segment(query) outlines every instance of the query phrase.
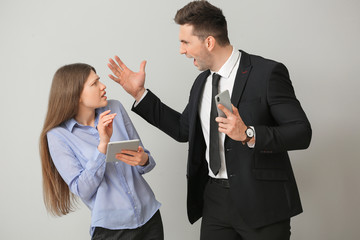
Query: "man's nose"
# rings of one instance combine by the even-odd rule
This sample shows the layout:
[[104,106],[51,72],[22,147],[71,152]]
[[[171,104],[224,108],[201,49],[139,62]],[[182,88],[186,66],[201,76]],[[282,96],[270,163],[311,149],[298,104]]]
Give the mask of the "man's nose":
[[179,53],[182,54],[186,54],[186,49],[181,45],[180,44],[180,49]]

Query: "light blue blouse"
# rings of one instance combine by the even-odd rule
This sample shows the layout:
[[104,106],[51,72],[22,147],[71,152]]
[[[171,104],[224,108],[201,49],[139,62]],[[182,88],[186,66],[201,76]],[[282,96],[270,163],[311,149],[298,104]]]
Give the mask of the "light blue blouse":
[[107,107],[96,109],[95,128],[79,124],[75,119],[71,119],[65,122],[58,127],[54,128],[47,133],[48,145],[52,159],[58,171],[64,180],[68,185],[72,193],[80,197],[92,212],[90,234],[92,235],[95,227],[101,227],[109,229],[133,229],[142,226],[154,215],[161,205],[155,198],[154,194],[149,186],[142,176],[142,174],[147,173],[155,167],[155,162],[149,152],[145,148],[145,152],[149,154],[149,164],[143,167],[139,166],[133,167],[122,162],[106,163],[105,160],[106,155],[98,151],[97,147],[99,143],[99,135],[96,128],[99,118],[99,114],[111,108],[111,113],[117,113],[113,123],[113,134],[110,141],[116,141],[136,139],[140,139],[138,134],[122,104],[118,101],[109,99]]

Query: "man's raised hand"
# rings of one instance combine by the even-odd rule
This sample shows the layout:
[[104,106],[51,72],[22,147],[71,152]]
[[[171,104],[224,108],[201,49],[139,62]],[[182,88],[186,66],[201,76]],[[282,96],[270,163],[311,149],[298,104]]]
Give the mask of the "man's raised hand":
[[146,61],[141,61],[140,68],[139,72],[134,72],[127,67],[120,59],[118,56],[114,56],[115,61],[110,57],[108,65],[109,69],[112,71],[113,75],[109,74],[110,78],[121,85],[124,89],[127,92],[131,95],[138,101],[144,93],[145,89],[144,85],[145,83],[145,71]]

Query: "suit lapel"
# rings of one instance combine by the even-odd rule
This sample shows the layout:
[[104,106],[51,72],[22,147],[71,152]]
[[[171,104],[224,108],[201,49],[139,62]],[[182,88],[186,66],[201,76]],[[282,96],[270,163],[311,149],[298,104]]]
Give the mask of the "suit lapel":
[[199,110],[198,109],[200,98],[202,95],[203,90],[207,79],[210,73],[210,70],[207,70],[201,74],[197,80],[194,85],[193,92],[193,99],[191,103],[192,105],[197,106],[192,110],[196,111],[191,113],[195,113]]
[[189,104],[190,110],[189,108],[190,114],[190,128],[194,127],[196,122],[196,118],[198,115],[199,106],[200,98],[201,98],[204,87],[205,84],[208,76],[209,76],[210,72],[210,70],[207,70],[200,74],[196,80],[195,80],[193,88],[191,94]]
[[[190,94],[190,98],[189,102],[187,106],[189,113],[189,143],[193,143],[195,138],[195,135],[200,132],[201,133],[202,132],[201,125],[199,119],[199,112],[198,114],[200,98],[202,94],[205,83],[207,78],[210,73],[210,71],[209,70],[200,74],[196,80],[195,81]],[[190,144],[190,150],[192,149],[193,144]],[[198,144],[200,143],[195,143]]]
[[236,75],[233,89],[231,98],[231,102],[232,102],[234,106],[238,106],[239,103],[245,87],[252,67],[249,54],[243,51],[241,51],[241,57],[239,67]]

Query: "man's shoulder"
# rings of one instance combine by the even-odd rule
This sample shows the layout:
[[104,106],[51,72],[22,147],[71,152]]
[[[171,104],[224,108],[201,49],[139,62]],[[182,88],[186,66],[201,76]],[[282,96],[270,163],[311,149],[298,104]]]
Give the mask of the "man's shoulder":
[[248,57],[249,58],[252,65],[257,64],[265,64],[274,65],[279,64],[279,62],[275,60],[265,57],[255,54],[248,53],[242,50],[239,50],[244,58]]
[[210,74],[210,70],[206,70],[202,72],[198,75],[193,84],[193,88],[199,85],[202,85],[206,79]]
[[210,72],[210,70],[206,70],[202,72],[197,76],[196,80],[199,79],[207,78],[209,76]]

